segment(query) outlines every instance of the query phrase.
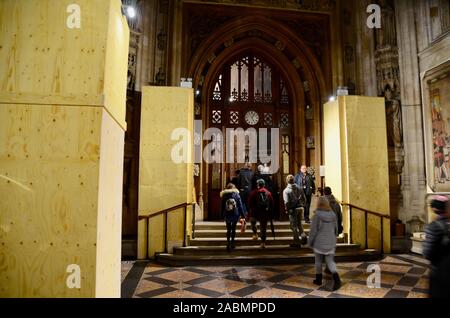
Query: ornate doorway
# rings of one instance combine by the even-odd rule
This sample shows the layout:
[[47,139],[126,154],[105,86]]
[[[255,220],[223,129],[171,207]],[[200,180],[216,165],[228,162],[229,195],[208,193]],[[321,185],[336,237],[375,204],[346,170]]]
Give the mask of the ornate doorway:
[[[183,6],[183,20],[182,77],[191,77],[196,94],[195,107],[195,118],[202,121],[202,129],[215,128],[220,140],[215,139],[217,148],[226,154],[231,149],[225,149],[227,128],[257,129],[264,128],[280,128],[277,148],[279,169],[272,177],[279,193],[284,187],[284,177],[289,173],[296,173],[302,164],[314,167],[317,172],[322,162],[321,141],[322,137],[321,116],[321,106],[330,94],[332,85],[330,47],[330,21],[328,15],[299,12],[278,11],[234,6],[214,6],[188,3]],[[205,220],[219,219],[219,194],[235,170],[242,167],[244,163],[209,164],[203,160],[199,168],[199,174],[195,179],[195,190]],[[203,140],[202,149],[213,141]],[[322,186],[319,179],[316,186]]]
[[[291,97],[285,76],[270,60],[263,56],[256,49],[248,49],[242,53],[234,56],[225,61],[215,76],[214,84],[208,92],[208,126],[216,128],[221,131],[223,140],[216,140],[219,146],[212,151],[222,151],[221,155],[225,162],[208,164],[208,220],[220,220],[220,192],[231,179],[236,170],[243,168],[244,161],[252,164],[252,171],[257,172],[257,166],[263,163],[259,155],[266,154],[276,158],[274,162],[268,163],[273,165],[274,171],[270,175],[273,184],[270,190],[274,197],[276,205],[276,216],[280,217],[281,202],[280,196],[285,178],[290,172],[293,165],[293,160],[290,156],[290,144],[293,134],[291,121],[292,115]],[[229,149],[229,138],[234,138],[227,133],[227,129],[241,129],[246,132],[245,145],[241,147],[233,143],[233,149]],[[272,146],[272,128],[279,129],[277,144]],[[252,132],[267,132],[267,139],[261,140],[262,136],[257,134],[255,140],[250,137]],[[251,155],[251,140],[257,141],[256,158]],[[239,154],[243,149],[244,154]],[[241,160],[237,160],[240,155]]]

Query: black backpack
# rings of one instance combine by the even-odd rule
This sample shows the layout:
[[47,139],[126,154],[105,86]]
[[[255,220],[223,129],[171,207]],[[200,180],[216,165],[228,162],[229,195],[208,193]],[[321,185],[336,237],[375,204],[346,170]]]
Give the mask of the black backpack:
[[258,203],[257,201],[258,210],[268,212],[270,207],[269,200],[268,196],[267,196],[266,192],[258,192]]

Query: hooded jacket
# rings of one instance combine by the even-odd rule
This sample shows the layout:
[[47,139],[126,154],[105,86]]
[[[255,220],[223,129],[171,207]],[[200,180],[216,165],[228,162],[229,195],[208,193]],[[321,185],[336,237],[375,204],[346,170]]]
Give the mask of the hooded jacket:
[[[224,220],[228,223],[233,223],[238,222],[240,218],[245,218],[246,212],[242,203],[239,193],[239,189],[227,189],[220,192],[221,202],[221,215]],[[236,207],[233,212],[226,211],[226,203],[228,199],[234,199],[236,202]]]
[[336,216],[332,211],[316,210],[315,215],[312,220],[309,238],[309,245],[313,248],[315,253],[324,254],[334,254],[336,246],[336,238],[338,231]]

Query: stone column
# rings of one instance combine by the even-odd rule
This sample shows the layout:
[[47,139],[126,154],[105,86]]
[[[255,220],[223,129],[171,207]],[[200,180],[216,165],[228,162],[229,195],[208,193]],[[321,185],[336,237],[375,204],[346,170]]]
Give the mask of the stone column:
[[399,214],[399,218],[405,222],[409,221],[413,215],[419,215],[421,216],[425,214],[424,203],[424,196],[426,192],[426,185],[424,159],[424,147],[422,121],[422,110],[419,77],[418,53],[415,24],[415,6],[408,0],[399,0],[395,2],[396,6],[395,10],[396,16],[397,40],[399,52],[400,82],[400,86],[402,105],[403,131],[405,158],[404,170],[402,176],[402,190],[404,201],[404,205]]
[[368,28],[366,23],[367,21],[368,13],[366,12],[367,6],[374,2],[371,0],[357,0],[354,2],[355,18],[355,28],[357,41],[356,44],[356,50],[357,80],[356,94],[368,96],[377,96],[377,85],[375,59],[375,30]]

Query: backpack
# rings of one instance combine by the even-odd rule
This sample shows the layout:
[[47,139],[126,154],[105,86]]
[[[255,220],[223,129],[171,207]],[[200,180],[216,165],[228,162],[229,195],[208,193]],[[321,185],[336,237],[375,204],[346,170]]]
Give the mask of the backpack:
[[259,192],[258,195],[258,203],[257,201],[258,210],[268,212],[269,210],[269,200],[267,195],[266,192]]
[[299,207],[303,206],[302,197],[301,191],[296,184],[293,184],[292,186],[292,190],[288,196],[288,200],[287,207],[289,210],[295,209]]
[[236,200],[234,198],[230,198],[226,200],[225,205],[225,209],[227,213],[234,213],[237,206]]

